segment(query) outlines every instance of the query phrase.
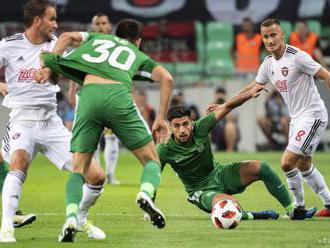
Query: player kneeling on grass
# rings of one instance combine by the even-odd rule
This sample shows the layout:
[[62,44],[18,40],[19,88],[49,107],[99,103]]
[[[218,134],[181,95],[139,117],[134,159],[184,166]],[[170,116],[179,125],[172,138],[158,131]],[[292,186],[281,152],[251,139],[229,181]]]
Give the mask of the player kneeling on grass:
[[[270,165],[265,162],[254,160],[244,161],[223,165],[214,160],[209,137],[209,133],[217,122],[233,109],[253,97],[259,96],[260,91],[265,88],[259,85],[249,91],[235,96],[222,105],[212,105],[208,108],[209,114],[195,122],[191,121],[191,113],[188,108],[181,106],[173,106],[168,110],[167,117],[172,133],[167,142],[162,144],[157,144],[157,151],[163,168],[166,164],[170,164],[179,177],[183,184],[188,195],[188,201],[205,211],[211,213],[213,205],[223,199],[232,199],[236,201],[231,195],[243,192],[247,186],[256,181],[261,180],[263,181],[269,193],[275,197],[285,209],[291,219],[305,219],[313,216],[314,212],[307,211],[303,216],[297,214],[294,210],[294,206],[285,185],[281,181],[277,174],[273,171]],[[277,219],[279,215],[276,211],[271,211],[253,212],[243,212],[243,220],[256,219]]]

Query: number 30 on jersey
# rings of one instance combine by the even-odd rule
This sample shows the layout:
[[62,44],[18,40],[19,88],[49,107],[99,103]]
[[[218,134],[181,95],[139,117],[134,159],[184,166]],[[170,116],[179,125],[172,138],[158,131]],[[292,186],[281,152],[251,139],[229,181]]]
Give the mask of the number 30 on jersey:
[[[100,39],[96,39],[93,43],[92,45],[95,47],[94,51],[100,53],[100,55],[95,57],[94,57],[89,54],[83,54],[82,57],[85,61],[93,63],[104,63],[107,59],[110,66],[126,71],[128,71],[132,65],[136,57],[136,54],[129,47],[125,46],[120,46],[115,47],[117,44],[113,41]],[[119,55],[125,51],[128,55],[124,63],[118,61]],[[115,48],[111,53],[108,49],[113,48],[114,46]]]

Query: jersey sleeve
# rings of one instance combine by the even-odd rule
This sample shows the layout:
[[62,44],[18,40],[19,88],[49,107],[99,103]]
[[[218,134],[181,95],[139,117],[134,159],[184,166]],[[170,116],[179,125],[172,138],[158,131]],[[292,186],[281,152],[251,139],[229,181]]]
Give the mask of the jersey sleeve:
[[82,38],[82,43],[87,41],[91,39],[96,35],[97,35],[97,33],[89,32],[78,32],[81,34]]
[[0,68],[1,68],[7,65],[6,54],[7,54],[5,46],[6,43],[4,39],[3,38],[0,42]]
[[311,76],[314,76],[317,71],[321,68],[321,65],[314,60],[312,58],[310,55],[303,51],[299,51],[295,56],[295,63],[298,69],[304,73]]
[[266,57],[262,64],[260,66],[258,70],[257,77],[256,75],[255,81],[256,81],[260,84],[266,84],[269,80],[267,72],[267,67],[266,65],[268,57]]
[[211,113],[203,117],[197,121],[195,123],[195,131],[196,135],[203,137],[208,136],[210,131],[212,130],[215,125],[217,121],[216,120],[215,113]]
[[154,68],[159,65],[159,64],[148,56],[144,54],[141,56],[144,56],[144,61],[139,68],[136,74],[138,76],[145,77],[143,78],[151,79],[151,74]]
[[156,149],[160,160],[161,166],[161,170],[163,170],[166,164],[165,146],[162,144],[157,144]]

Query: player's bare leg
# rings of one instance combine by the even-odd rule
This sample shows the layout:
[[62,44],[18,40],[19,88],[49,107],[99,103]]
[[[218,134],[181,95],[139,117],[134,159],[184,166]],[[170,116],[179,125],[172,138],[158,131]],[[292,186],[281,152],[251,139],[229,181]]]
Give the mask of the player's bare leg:
[[133,153],[139,160],[144,167],[141,179],[140,191],[137,196],[136,201],[137,205],[145,212],[150,216],[151,223],[158,228],[165,228],[165,217],[163,213],[155,206],[152,200],[159,185],[160,181],[160,172],[161,172],[159,159],[156,150],[154,143],[151,141],[146,145],[141,148],[136,149],[132,151]]

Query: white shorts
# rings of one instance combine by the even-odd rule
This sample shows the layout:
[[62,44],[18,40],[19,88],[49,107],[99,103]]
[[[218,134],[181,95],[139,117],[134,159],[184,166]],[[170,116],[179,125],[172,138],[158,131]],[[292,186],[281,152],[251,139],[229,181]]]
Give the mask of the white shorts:
[[35,155],[39,152],[43,153],[45,156],[61,170],[72,170],[72,153],[70,153],[70,144],[71,134],[64,126],[59,116],[55,115],[45,121],[12,121],[7,124],[7,132],[3,138],[2,145],[2,154],[6,162],[10,163],[10,158],[14,151],[21,149],[26,150],[30,157],[30,162],[34,159]]
[[291,120],[290,124],[289,141],[287,149],[296,154],[307,156],[313,156],[314,153],[318,145],[323,134],[327,127],[327,121],[323,119],[309,118],[299,118]]

